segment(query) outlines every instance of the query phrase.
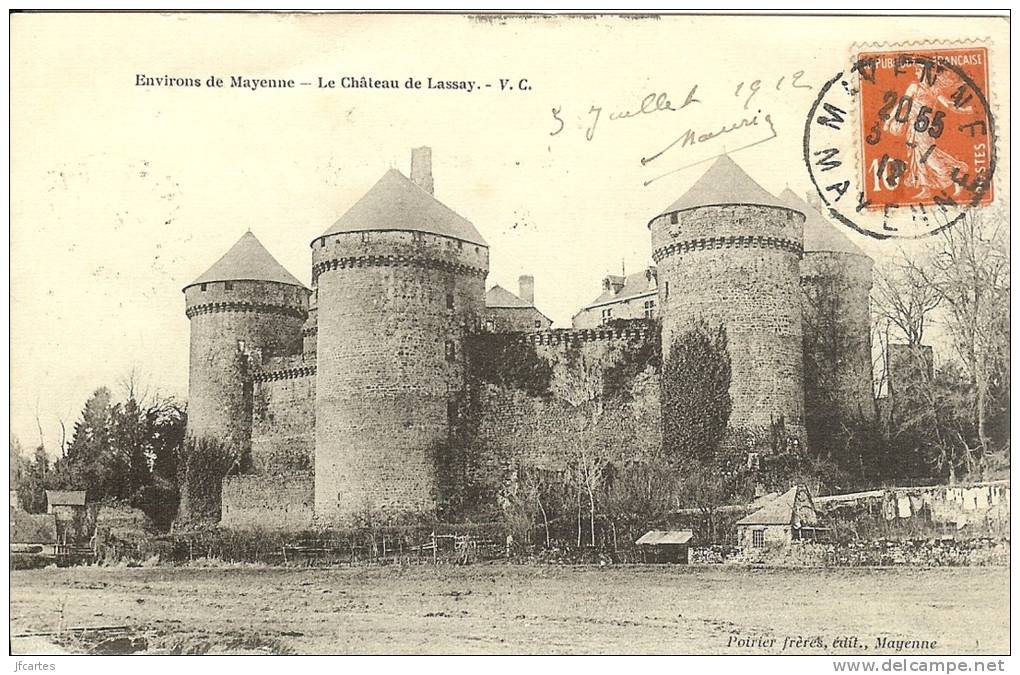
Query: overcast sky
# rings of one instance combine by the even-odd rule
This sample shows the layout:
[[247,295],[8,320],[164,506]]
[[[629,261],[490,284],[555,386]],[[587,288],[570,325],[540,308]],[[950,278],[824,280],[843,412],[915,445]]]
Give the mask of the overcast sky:
[[[854,43],[977,38],[992,49],[991,96],[996,109],[1008,111],[1008,23],[999,19],[710,18],[474,20],[464,17],[351,17],[203,15],[19,15],[12,17],[11,429],[28,447],[37,443],[36,410],[52,451],[59,435],[58,417],[73,424],[88,393],[102,384],[114,388],[132,369],[151,390],[185,397],[187,389],[188,325],[181,291],[250,228],[281,263],[306,284],[310,282],[310,241],[329,227],[391,166],[407,173],[411,146],[432,146],[436,197],[474,223],[491,246],[489,281],[516,291],[518,274],[536,277],[536,304],[561,327],[599,292],[601,276],[651,264],[647,222],[688,188],[723,149],[774,195],[787,187],[804,196],[811,187],[801,158],[804,118],[822,83],[848,64]],[[347,76],[422,81],[422,89],[319,89],[314,86],[253,91],[229,87],[231,76],[313,82]],[[675,146],[645,166],[639,160],[656,154],[686,132],[712,133],[745,121],[743,127],[690,147]],[[665,93],[675,109],[615,119],[653,93]],[[136,86],[138,75],[199,78],[201,88]],[[480,82],[478,91],[427,89],[427,78]],[[879,259],[894,248],[848,232],[854,241]],[[1002,156],[997,174],[997,195],[1007,186],[1008,164]],[[222,90],[204,86],[210,75],[224,78]],[[594,106],[602,110],[588,141]],[[499,91],[502,77],[514,90]]]

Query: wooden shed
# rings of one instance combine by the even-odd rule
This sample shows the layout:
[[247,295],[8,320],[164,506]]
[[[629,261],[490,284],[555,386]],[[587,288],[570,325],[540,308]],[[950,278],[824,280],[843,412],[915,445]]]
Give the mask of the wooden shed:
[[69,544],[87,537],[88,532],[87,519],[86,490],[45,490],[47,505],[47,513],[54,516],[57,523],[58,539],[61,544]]
[[689,564],[689,545],[693,537],[693,532],[689,530],[652,530],[641,536],[636,542],[642,554],[642,561],[646,563],[666,563]]
[[801,486],[795,486],[771,502],[737,522],[736,526],[739,545],[746,549],[757,549],[788,545],[793,540],[809,539],[814,540],[828,530],[820,525],[820,520],[808,490]]
[[86,506],[86,490],[46,490],[45,492],[47,503],[47,512],[55,515],[68,514],[70,518],[76,513],[84,510]]

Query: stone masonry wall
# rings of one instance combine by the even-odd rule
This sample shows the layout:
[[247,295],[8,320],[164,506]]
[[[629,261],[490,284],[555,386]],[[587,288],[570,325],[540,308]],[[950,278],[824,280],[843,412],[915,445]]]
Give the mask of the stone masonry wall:
[[730,428],[767,426],[782,415],[788,431],[804,439],[803,345],[799,261],[802,251],[804,215],[792,210],[751,205],[725,205],[703,207],[659,216],[650,223],[653,257],[658,266],[659,303],[664,355],[668,354],[671,339],[698,319],[726,326],[732,369],[730,392],[733,403]]
[[240,529],[250,528],[298,530],[311,529],[313,522],[313,476],[309,473],[291,473],[293,474],[267,476],[250,474],[229,476],[223,482],[221,526]]
[[661,412],[659,400],[659,376],[653,365],[635,365],[624,387],[605,398],[598,422],[593,424],[593,407],[585,400],[594,393],[604,394],[604,377],[629,355],[634,356],[648,341],[658,339],[654,331],[606,331],[557,330],[518,336],[521,340],[533,345],[538,357],[546,360],[553,367],[548,394],[541,396],[530,395],[520,388],[483,384],[478,394],[478,425],[469,443],[466,475],[458,477],[462,482],[484,486],[482,493],[495,494],[513,467],[523,466],[558,471],[564,471],[571,449],[579,443],[594,444],[606,449],[617,460],[656,453],[661,448]]
[[436,507],[438,493],[435,450],[448,439],[451,402],[464,387],[463,333],[479,328],[484,302],[484,280],[488,270],[488,250],[483,246],[426,233],[401,231],[339,233],[313,242],[313,279],[318,291],[315,484],[315,512],[322,523],[344,520],[364,511],[395,513],[432,511]]
[[569,446],[578,442],[600,442],[611,448],[614,456],[620,458],[641,456],[657,452],[661,445],[661,413],[659,401],[659,380],[656,374],[646,373],[633,382],[631,400],[610,402],[606,407],[604,423],[593,429],[586,425],[588,410],[556,397],[543,398],[531,397],[520,391],[487,386],[483,397],[481,422],[478,438],[492,453],[488,466],[493,468],[518,462],[526,466],[555,470],[564,470]]
[[317,350],[317,302],[316,293],[313,292],[310,298],[309,313],[306,321],[302,330],[303,342],[303,353],[307,355],[315,354]]
[[285,357],[269,360],[255,376],[252,417],[252,472],[264,475],[298,472],[311,472],[314,461],[316,369],[314,355]]

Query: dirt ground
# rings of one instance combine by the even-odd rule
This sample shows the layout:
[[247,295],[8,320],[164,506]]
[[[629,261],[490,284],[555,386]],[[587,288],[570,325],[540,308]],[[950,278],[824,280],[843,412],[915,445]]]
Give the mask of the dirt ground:
[[[390,653],[740,653],[896,653],[895,648],[878,649],[877,639],[936,641],[932,649],[904,649],[901,653],[1007,653],[1009,649],[1008,568],[752,569],[729,566],[663,566],[587,567],[482,564],[470,566],[431,566],[306,569],[255,567],[70,568],[11,572],[12,635],[101,626],[128,626],[127,638],[144,638],[150,653],[295,653],[299,654]],[[97,639],[77,640],[65,637],[13,638],[13,653],[38,653],[46,645],[74,652],[93,648]]]

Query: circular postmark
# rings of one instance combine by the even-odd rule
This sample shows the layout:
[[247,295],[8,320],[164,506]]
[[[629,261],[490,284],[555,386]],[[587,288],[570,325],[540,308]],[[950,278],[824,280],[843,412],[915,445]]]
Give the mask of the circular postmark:
[[840,222],[872,238],[918,238],[935,234],[959,221],[968,209],[991,203],[995,165],[994,122],[985,93],[987,78],[987,51],[982,48],[927,51],[923,54],[892,51],[860,54],[851,67],[825,82],[810,110],[805,125],[803,153],[810,177],[829,214]]

